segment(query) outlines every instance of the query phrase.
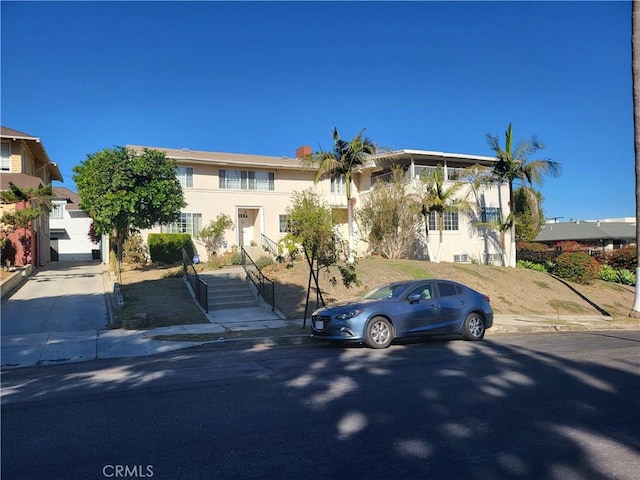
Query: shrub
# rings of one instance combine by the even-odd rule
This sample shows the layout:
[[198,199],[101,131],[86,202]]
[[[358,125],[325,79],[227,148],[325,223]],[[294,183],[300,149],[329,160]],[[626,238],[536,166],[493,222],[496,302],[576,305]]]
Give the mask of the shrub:
[[234,224],[229,215],[225,214],[220,214],[198,233],[199,240],[203,242],[206,250],[209,257],[212,257],[223,244],[224,240],[224,234],[226,230],[234,228]]
[[207,266],[210,268],[217,269],[222,268],[227,265],[229,264],[228,259],[225,255],[220,255],[214,254],[209,257],[209,258],[207,262]]
[[125,242],[124,244],[123,259],[129,263],[146,264],[148,258],[147,249],[144,243],[142,236],[138,234],[130,236]]
[[271,265],[275,263],[272,257],[266,256],[262,256],[255,261],[256,266],[261,270],[267,266]]
[[611,282],[618,282],[618,272],[614,268],[609,265],[603,265],[599,274],[599,278],[604,281]]
[[626,269],[632,271],[636,268],[636,246],[629,246],[605,253],[603,261],[607,264],[618,270]]
[[195,254],[190,234],[163,234],[151,233],[148,237],[149,252],[152,262],[159,264],[174,264],[182,261],[182,249],[185,249],[190,258]]
[[626,285],[636,285],[636,281],[637,279],[635,274],[630,270],[624,269],[622,269],[617,272],[618,274],[618,282],[623,284]]
[[520,260],[518,261],[517,262],[517,266],[524,268],[530,269],[536,271],[543,272],[547,272],[547,270],[543,264],[537,263],[531,261],[525,260]]
[[526,241],[522,241],[517,243],[517,249],[520,250],[535,252],[540,252],[549,250],[549,247],[543,243]]
[[234,265],[241,265],[242,263],[242,255],[236,248],[231,255],[231,264]]
[[556,265],[554,273],[561,278],[581,284],[590,284],[593,279],[597,277],[601,269],[600,265],[596,260],[586,253],[578,252],[567,252],[558,256],[555,261]]
[[585,250],[585,246],[575,241],[562,241],[556,243],[555,247],[563,252],[574,252],[581,251]]

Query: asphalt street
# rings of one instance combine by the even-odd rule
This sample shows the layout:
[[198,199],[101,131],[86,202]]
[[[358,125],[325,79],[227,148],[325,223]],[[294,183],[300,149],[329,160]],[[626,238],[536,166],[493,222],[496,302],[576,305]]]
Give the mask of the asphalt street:
[[287,345],[244,342],[229,346],[208,346],[161,355],[122,360],[114,359],[11,370],[2,373],[2,479],[73,479],[113,478],[118,471],[131,477],[168,479],[307,478],[384,479],[388,478],[517,479],[636,479],[640,463],[640,333],[618,331],[496,336],[477,343],[454,340],[427,340],[397,344],[384,351],[317,344]]

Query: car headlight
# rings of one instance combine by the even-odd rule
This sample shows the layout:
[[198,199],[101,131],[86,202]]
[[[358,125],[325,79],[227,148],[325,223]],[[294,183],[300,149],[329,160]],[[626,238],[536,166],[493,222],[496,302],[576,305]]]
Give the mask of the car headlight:
[[347,312],[346,312],[336,316],[336,319],[341,320],[345,320],[356,317],[356,316],[360,315],[363,311],[363,309],[357,309]]

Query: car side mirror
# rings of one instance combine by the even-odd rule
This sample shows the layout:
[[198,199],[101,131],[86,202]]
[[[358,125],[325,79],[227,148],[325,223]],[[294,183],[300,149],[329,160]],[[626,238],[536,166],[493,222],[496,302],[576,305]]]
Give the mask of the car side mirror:
[[408,296],[408,300],[410,304],[412,304],[418,302],[421,298],[421,294],[419,293],[413,293]]

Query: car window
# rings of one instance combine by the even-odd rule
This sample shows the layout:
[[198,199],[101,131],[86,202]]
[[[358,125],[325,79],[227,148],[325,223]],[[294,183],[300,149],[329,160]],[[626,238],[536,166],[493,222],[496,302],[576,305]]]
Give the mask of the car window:
[[428,285],[422,285],[418,287],[411,291],[409,295],[418,294],[420,294],[420,298],[421,300],[425,300],[432,299],[433,297],[433,292],[431,284],[426,284]]
[[383,299],[398,298],[399,296],[406,287],[406,284],[401,284],[397,285],[386,285],[365,294],[362,298],[365,299]]
[[438,284],[438,288],[440,296],[441,297],[453,296],[458,294],[459,293],[457,289],[455,284],[440,282]]

